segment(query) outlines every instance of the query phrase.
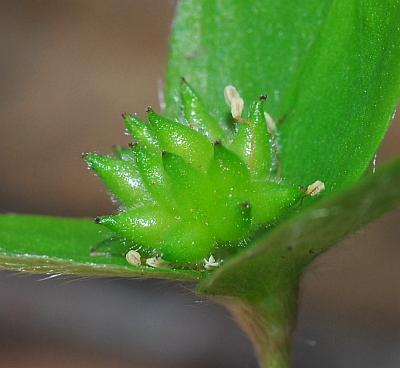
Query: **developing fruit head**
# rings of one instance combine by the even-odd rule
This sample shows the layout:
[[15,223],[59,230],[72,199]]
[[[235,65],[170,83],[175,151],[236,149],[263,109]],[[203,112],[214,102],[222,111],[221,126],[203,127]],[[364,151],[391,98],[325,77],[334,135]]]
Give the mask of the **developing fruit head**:
[[[171,264],[175,267],[194,267],[204,262],[206,269],[212,269],[219,265],[212,255],[221,250],[226,252],[242,245],[259,227],[275,221],[286,211],[308,194],[313,196],[323,189],[323,183],[319,182],[307,191],[283,182],[272,166],[276,160],[276,128],[272,119],[265,111],[266,95],[262,96],[252,104],[246,117],[242,117],[244,102],[234,86],[226,86],[224,95],[236,124],[234,132],[213,118],[198,95],[186,81],[182,79],[180,94],[185,121],[174,121],[159,115],[150,106],[146,109],[148,122],[144,122],[134,115],[122,114],[126,127],[134,142],[125,148],[117,147],[113,156],[90,153],[84,155],[84,159],[102,180],[121,205],[119,214],[97,217],[96,222],[114,231],[116,235],[133,243],[153,261],[144,263],[153,266]],[[129,253],[128,261],[132,259],[132,264],[140,265],[140,254]]]

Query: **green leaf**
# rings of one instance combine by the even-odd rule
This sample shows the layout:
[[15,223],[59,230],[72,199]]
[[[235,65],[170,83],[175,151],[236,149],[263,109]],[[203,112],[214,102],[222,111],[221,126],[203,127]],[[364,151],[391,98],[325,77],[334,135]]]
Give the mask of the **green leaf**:
[[400,2],[396,0],[309,0],[298,5],[288,1],[274,0],[252,1],[207,0],[201,1],[187,0],[180,3],[172,37],[167,82],[166,97],[168,114],[174,115],[178,113],[175,101],[178,95],[180,77],[185,77],[204,98],[206,105],[218,119],[226,119],[229,110],[224,101],[223,88],[229,84],[235,84],[248,106],[260,93],[267,93],[269,97],[267,109],[276,121],[282,120],[279,129],[282,149],[281,156],[283,177],[294,184],[306,185],[318,179],[324,181],[328,192],[356,181],[366,169],[386,131],[400,94]]
[[[51,274],[70,274],[86,276],[110,276],[175,279],[182,280],[199,280],[205,273],[187,270],[155,269],[148,267],[136,267],[129,265],[122,254],[111,254],[95,256],[91,255],[91,249],[108,240],[112,233],[89,220],[79,219],[24,215],[0,215],[0,268],[19,271],[44,273]],[[118,244],[109,244],[113,253]]]
[[372,175],[365,180],[315,202],[304,210],[285,221],[271,231],[263,235],[252,244],[199,284],[198,291],[213,297],[232,311],[237,320],[253,341],[262,367],[269,368],[286,368],[290,366],[290,338],[294,327],[297,303],[297,294],[300,277],[312,260],[319,254],[368,223],[400,205],[400,159]]

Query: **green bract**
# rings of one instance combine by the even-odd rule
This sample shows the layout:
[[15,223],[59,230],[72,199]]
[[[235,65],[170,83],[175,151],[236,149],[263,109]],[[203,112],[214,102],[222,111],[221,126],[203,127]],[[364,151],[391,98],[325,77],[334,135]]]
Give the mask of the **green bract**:
[[116,148],[114,156],[106,156],[93,153],[85,154],[84,158],[92,169],[96,172],[120,203],[121,207],[119,214],[100,217],[95,221],[112,230],[119,236],[134,244],[133,248],[140,249],[149,257],[160,256],[164,260],[178,266],[196,266],[212,255],[246,244],[249,237],[260,227],[276,221],[282,214],[305,196],[306,190],[286,183],[279,177],[273,163],[278,159],[274,157],[275,135],[269,131],[264,110],[266,97],[262,96],[251,105],[247,118],[241,118],[243,102],[234,87],[228,86],[235,94],[227,97],[234,119],[233,129],[221,124],[209,114],[201,99],[186,81],[182,79],[181,94],[184,122],[173,121],[155,113],[151,108],[147,109],[148,123],[128,114],[123,115],[126,126],[134,142],[129,148]]

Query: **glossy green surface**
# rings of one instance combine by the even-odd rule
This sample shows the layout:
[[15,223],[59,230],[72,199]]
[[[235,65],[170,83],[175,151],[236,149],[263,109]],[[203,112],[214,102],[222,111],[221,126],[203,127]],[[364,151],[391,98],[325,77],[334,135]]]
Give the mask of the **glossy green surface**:
[[293,184],[306,185],[317,177],[326,183],[327,193],[359,179],[371,161],[387,128],[400,94],[400,2],[396,0],[313,0],[298,2],[275,0],[251,1],[207,0],[201,1],[187,0],[180,3],[172,34],[167,81],[167,112],[173,117],[178,111],[174,100],[178,94],[179,77],[184,77],[201,93],[211,112],[220,120],[226,119],[229,110],[222,96],[223,88],[229,84],[236,85],[247,106],[261,93],[268,94],[267,109],[279,123],[283,177]]
[[272,155],[272,139],[269,133],[268,128],[264,114],[265,99],[261,99],[251,106],[249,115],[248,122],[243,123],[238,127],[238,131],[229,147],[232,150],[246,163],[252,176],[255,178],[263,179],[269,177],[271,171]]
[[[162,278],[184,280],[199,280],[205,273],[185,270],[153,269],[149,267],[134,267],[129,265],[123,256],[129,247],[113,242],[108,245],[108,239],[111,235],[110,231],[95,224],[92,220],[23,215],[0,215],[0,269],[4,269],[28,272],[43,273],[51,275],[60,274],[67,274],[83,276],[109,276],[132,277]],[[98,254],[94,257],[94,252]]]
[[181,82],[180,95],[184,114],[187,124],[194,127],[197,130],[206,134],[209,139],[214,142],[218,140],[222,140],[226,137],[227,132],[209,112],[202,100],[193,88],[183,79]]
[[233,131],[228,131],[209,114],[201,98],[183,79],[180,85],[184,118],[184,122],[169,120],[148,108],[148,124],[129,114],[122,115],[128,130],[132,136],[132,145],[128,148],[115,148],[115,158],[91,153],[83,155],[85,159],[123,206],[117,215],[100,216],[96,222],[110,229],[122,239],[138,244],[147,256],[160,256],[174,267],[203,267],[205,259],[218,254],[219,250],[243,246],[259,227],[278,220],[281,215],[306,195],[300,187],[287,185],[272,171],[272,140],[268,130],[264,113],[265,97],[259,97],[246,117],[236,117]]

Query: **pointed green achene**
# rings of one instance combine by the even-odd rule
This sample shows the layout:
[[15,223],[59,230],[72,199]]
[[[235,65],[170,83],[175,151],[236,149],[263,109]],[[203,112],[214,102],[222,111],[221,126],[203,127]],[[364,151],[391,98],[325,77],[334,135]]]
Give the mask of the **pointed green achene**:
[[132,149],[135,155],[137,168],[143,180],[145,186],[153,198],[159,203],[168,207],[172,205],[174,201],[170,195],[169,184],[166,177],[163,165],[161,151],[153,152],[146,147],[136,144]]
[[214,156],[208,171],[208,175],[212,184],[215,201],[214,215],[209,220],[219,241],[234,241],[245,237],[248,233],[251,225],[250,206],[248,199],[248,194],[250,178],[249,171],[244,162],[240,160],[236,154],[224,147],[221,143],[217,142],[214,146]]
[[166,210],[158,206],[149,205],[128,210],[113,216],[103,216],[96,219],[96,222],[101,224],[116,232],[118,234],[131,241],[144,246],[149,249],[159,249],[171,229],[178,221]]
[[263,180],[253,182],[251,189],[249,192],[248,200],[253,204],[252,208],[253,226],[257,227],[262,224],[266,224],[276,220],[288,209],[297,203],[300,199],[304,197],[305,193],[304,191],[297,187],[269,181]]
[[148,202],[150,198],[143,183],[143,180],[138,171],[136,166],[131,162],[124,161],[118,158],[92,153],[86,153],[83,157],[88,164],[90,168],[94,170],[104,182],[108,188],[124,206],[128,207],[135,206],[139,203]]
[[148,110],[148,117],[152,128],[160,143],[161,148],[166,151],[179,155],[185,159],[190,164],[194,167],[203,171],[207,168],[212,156],[212,144],[205,136],[186,126],[163,117],[157,114],[153,110]]
[[154,153],[159,151],[159,146],[158,141],[152,131],[150,126],[140,119],[134,115],[130,114],[122,114],[125,124],[125,125],[134,142],[145,148],[149,151]]
[[215,245],[215,239],[208,225],[198,221],[185,221],[179,223],[166,239],[163,246],[161,255],[165,259],[175,264],[195,264],[204,259],[202,258],[208,257]]
[[177,203],[178,212],[184,212],[184,218],[193,217],[193,218],[205,221],[210,214],[210,211],[213,207],[212,196],[210,183],[207,176],[194,168],[190,165],[181,157],[172,153],[164,152],[163,155],[163,159],[164,167],[170,181],[172,194],[174,198],[178,198]]
[[[133,142],[129,148],[114,148],[115,157],[87,154],[83,157],[124,206],[118,214],[99,217],[96,221],[112,230],[118,236],[132,243],[130,248],[134,248],[157,260],[161,259],[174,267],[200,267],[203,263],[206,269],[217,266],[214,255],[229,253],[234,247],[244,246],[259,227],[268,225],[276,221],[292,207],[301,202],[305,195],[316,195],[323,187],[323,183],[317,181],[305,189],[285,183],[271,169],[272,161],[280,159],[272,155],[272,141],[264,114],[265,100],[264,96],[251,105],[247,118],[241,118],[243,101],[234,87],[228,86],[232,96],[227,99],[232,114],[237,124],[234,134],[227,134],[219,123],[209,114],[199,96],[184,80],[181,86],[181,95],[186,124],[168,119],[155,113],[151,108],[147,108],[149,124],[132,115],[123,114],[124,120]],[[154,260],[148,264],[157,265]]]
[[184,78],[182,78],[180,92],[183,108],[184,115],[189,125],[195,127],[200,132],[207,136],[212,141],[223,140],[225,137],[225,132],[214,117],[211,116],[201,99]]
[[238,154],[241,159],[247,164],[252,175],[256,178],[268,178],[270,173],[271,163],[271,138],[268,129],[264,113],[264,108],[266,97],[261,95],[260,99],[251,106],[248,117],[245,121],[241,122],[238,131],[233,140],[229,148]]

